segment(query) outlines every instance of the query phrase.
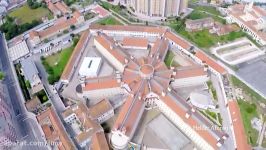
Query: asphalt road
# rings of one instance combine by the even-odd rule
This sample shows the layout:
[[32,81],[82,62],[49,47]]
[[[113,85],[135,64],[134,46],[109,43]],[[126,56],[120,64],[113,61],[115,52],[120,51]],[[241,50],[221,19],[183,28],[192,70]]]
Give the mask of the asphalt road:
[[[0,34],[0,62],[4,68],[0,69],[4,72],[5,76],[5,79],[3,80],[3,84],[7,85],[7,91],[8,89],[7,97],[9,96],[13,109],[15,113],[17,122],[16,129],[18,131],[17,135],[19,143],[20,142],[25,142],[25,140],[28,144],[30,143],[37,142],[41,142],[45,143],[43,138],[39,127],[34,116],[29,114],[26,109],[24,103],[24,99],[21,92],[19,87],[18,82],[15,77],[16,77],[13,67],[9,61],[8,55],[7,53],[5,44],[4,39],[1,33]],[[16,148],[21,149],[27,149],[31,148],[36,149],[47,149],[46,147],[42,146],[33,146],[34,144],[30,146],[26,144],[22,147],[21,145]]]

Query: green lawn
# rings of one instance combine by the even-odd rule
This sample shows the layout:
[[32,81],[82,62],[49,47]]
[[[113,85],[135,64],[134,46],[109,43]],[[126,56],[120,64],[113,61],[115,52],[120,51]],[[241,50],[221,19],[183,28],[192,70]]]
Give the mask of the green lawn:
[[101,20],[97,22],[97,24],[106,25],[121,25],[121,23],[119,21],[112,17],[106,17],[108,18],[101,19]]
[[241,31],[236,32],[232,32],[226,35],[221,36],[217,36],[219,35],[209,33],[209,30],[207,29],[200,31],[193,32],[189,32],[185,30],[185,25],[183,24],[178,23],[176,24],[171,24],[170,26],[177,32],[187,39],[191,41],[197,45],[202,48],[209,48],[213,46],[219,42],[219,43],[223,43],[235,40],[238,38],[246,36],[245,35],[245,33]]
[[56,76],[61,76],[62,73],[74,49],[74,46],[72,46],[63,50],[58,53],[52,55],[45,58],[45,61],[48,62],[48,63],[53,69],[55,77]]
[[172,59],[173,59],[175,55],[174,54],[171,50],[170,51],[169,49],[167,53],[164,61],[167,67],[170,67],[171,65]]
[[192,9],[199,11],[204,11],[212,14],[215,15],[221,16],[220,12],[218,10],[217,11],[215,7],[207,6],[197,6]]
[[31,9],[27,4],[23,6],[19,8],[18,8],[13,11],[9,13],[9,16],[13,17],[17,19],[19,24],[30,23],[34,20],[41,20],[42,17],[46,16],[51,19],[52,15],[48,9],[46,8],[40,7],[36,9]]
[[248,136],[248,140],[249,142],[252,146],[256,146],[256,142],[258,137],[258,131],[253,128],[252,127],[251,123],[251,119],[255,117],[258,117],[258,114],[256,104],[243,101],[244,100],[238,100],[238,102],[240,109],[241,115],[243,122],[246,134]]
[[262,115],[264,114],[262,109],[259,107],[259,103],[261,102],[265,102],[265,99],[254,91],[241,81],[237,78],[233,76],[231,76],[231,81],[234,86],[242,89],[243,90],[243,94],[246,95],[246,101],[240,100],[238,100],[238,102],[240,109],[242,118],[246,133],[248,136],[249,141],[254,147],[256,144],[257,139],[258,135],[258,132],[254,129],[252,128],[250,120],[254,117],[259,117],[261,113]]

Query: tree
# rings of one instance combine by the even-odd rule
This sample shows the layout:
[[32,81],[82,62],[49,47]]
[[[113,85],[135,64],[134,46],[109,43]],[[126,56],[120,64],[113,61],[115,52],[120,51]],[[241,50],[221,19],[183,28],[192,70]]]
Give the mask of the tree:
[[71,25],[70,27],[72,31],[73,30],[76,28],[75,25]]
[[5,75],[4,74],[3,72],[0,72],[0,80],[3,80]]
[[30,89],[31,89],[31,86],[29,81],[28,79],[25,83],[27,88]]

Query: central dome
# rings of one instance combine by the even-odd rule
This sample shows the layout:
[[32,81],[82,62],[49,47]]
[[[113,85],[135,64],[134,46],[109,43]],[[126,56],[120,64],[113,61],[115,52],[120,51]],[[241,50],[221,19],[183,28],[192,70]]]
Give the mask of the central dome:
[[142,77],[145,78],[150,78],[153,74],[154,73],[154,69],[152,65],[148,64],[145,64],[141,66],[139,70],[141,74]]

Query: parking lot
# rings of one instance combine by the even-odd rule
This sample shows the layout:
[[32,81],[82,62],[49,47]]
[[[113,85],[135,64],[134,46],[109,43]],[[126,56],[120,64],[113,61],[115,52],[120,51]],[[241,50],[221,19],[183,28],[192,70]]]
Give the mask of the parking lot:
[[261,57],[253,61],[246,63],[240,65],[238,70],[236,72],[237,75],[247,82],[256,89],[265,95],[266,95],[266,60],[266,56]]

